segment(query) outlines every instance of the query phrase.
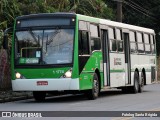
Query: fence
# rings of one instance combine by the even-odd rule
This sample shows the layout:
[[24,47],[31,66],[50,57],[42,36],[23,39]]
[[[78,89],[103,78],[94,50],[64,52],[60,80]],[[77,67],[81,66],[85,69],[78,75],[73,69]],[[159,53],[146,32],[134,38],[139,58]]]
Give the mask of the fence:
[[10,90],[11,88],[11,77],[10,62],[8,60],[7,52],[3,49],[0,49],[0,90]]

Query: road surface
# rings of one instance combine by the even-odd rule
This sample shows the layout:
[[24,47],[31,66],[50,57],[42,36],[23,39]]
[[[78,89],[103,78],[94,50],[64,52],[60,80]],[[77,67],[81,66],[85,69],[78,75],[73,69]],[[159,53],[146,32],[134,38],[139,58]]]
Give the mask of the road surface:
[[[19,101],[5,103],[1,103],[0,106],[0,111],[51,111],[110,111],[116,114],[117,113],[113,111],[156,111],[154,112],[159,111],[160,113],[160,84],[151,84],[153,85],[148,85],[144,87],[144,91],[143,93],[131,94],[125,94],[120,91],[116,90],[112,91],[106,91],[101,93],[98,99],[94,100],[87,100],[87,98],[82,95],[68,95],[49,97],[44,102],[38,103],[34,101],[34,99],[23,100]],[[112,116],[114,117],[99,117],[101,118],[95,117],[78,117],[77,119],[95,120],[100,119],[98,120],[104,119],[104,120],[108,119],[115,120],[124,120],[122,119],[129,120],[127,119],[140,120],[147,119],[149,120],[152,118],[148,117],[143,118],[141,117],[126,117],[122,116],[120,117],[116,117]],[[63,114],[62,117],[45,118],[41,118],[42,119],[46,119],[71,120],[75,120],[75,117],[63,117]],[[154,119],[160,120],[160,117],[154,117],[154,118],[151,119]],[[35,120],[34,119],[38,120],[39,118],[27,118]],[[95,112],[93,116],[96,114]],[[2,118],[2,120],[4,119],[6,118]]]

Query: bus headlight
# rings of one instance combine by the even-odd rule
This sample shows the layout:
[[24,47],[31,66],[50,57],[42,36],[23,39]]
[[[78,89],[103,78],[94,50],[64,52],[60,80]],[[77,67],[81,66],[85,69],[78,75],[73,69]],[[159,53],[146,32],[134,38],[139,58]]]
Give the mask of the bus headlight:
[[19,79],[21,78],[21,74],[20,73],[16,73],[16,78]]
[[16,72],[15,77],[16,75],[16,79],[25,79],[25,77],[23,77],[20,73]]
[[72,72],[71,71],[67,71],[65,74],[65,75],[67,78],[71,78]]
[[62,78],[71,78],[72,74],[72,69],[69,70],[65,73],[63,73],[65,74],[60,77]]

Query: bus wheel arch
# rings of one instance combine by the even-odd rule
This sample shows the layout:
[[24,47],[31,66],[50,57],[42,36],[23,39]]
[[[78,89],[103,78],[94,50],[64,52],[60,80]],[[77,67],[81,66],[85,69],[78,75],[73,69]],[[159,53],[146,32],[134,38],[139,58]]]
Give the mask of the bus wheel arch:
[[95,71],[95,72],[98,76],[99,84],[99,93],[101,89],[101,79],[100,72],[97,68]]
[[100,80],[99,76],[100,78],[99,74],[100,75],[96,69],[94,73],[93,74],[92,88],[86,91],[86,94],[89,100],[93,100],[97,98],[98,98],[100,91],[100,82],[99,78]]
[[142,69],[142,73],[144,76],[144,85],[146,85],[146,72],[144,68]]

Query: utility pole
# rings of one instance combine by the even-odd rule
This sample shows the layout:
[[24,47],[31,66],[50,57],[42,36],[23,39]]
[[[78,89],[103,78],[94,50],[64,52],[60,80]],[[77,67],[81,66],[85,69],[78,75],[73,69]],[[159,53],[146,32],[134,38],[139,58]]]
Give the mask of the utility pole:
[[122,0],[112,0],[117,2],[117,20],[118,22],[122,22]]

